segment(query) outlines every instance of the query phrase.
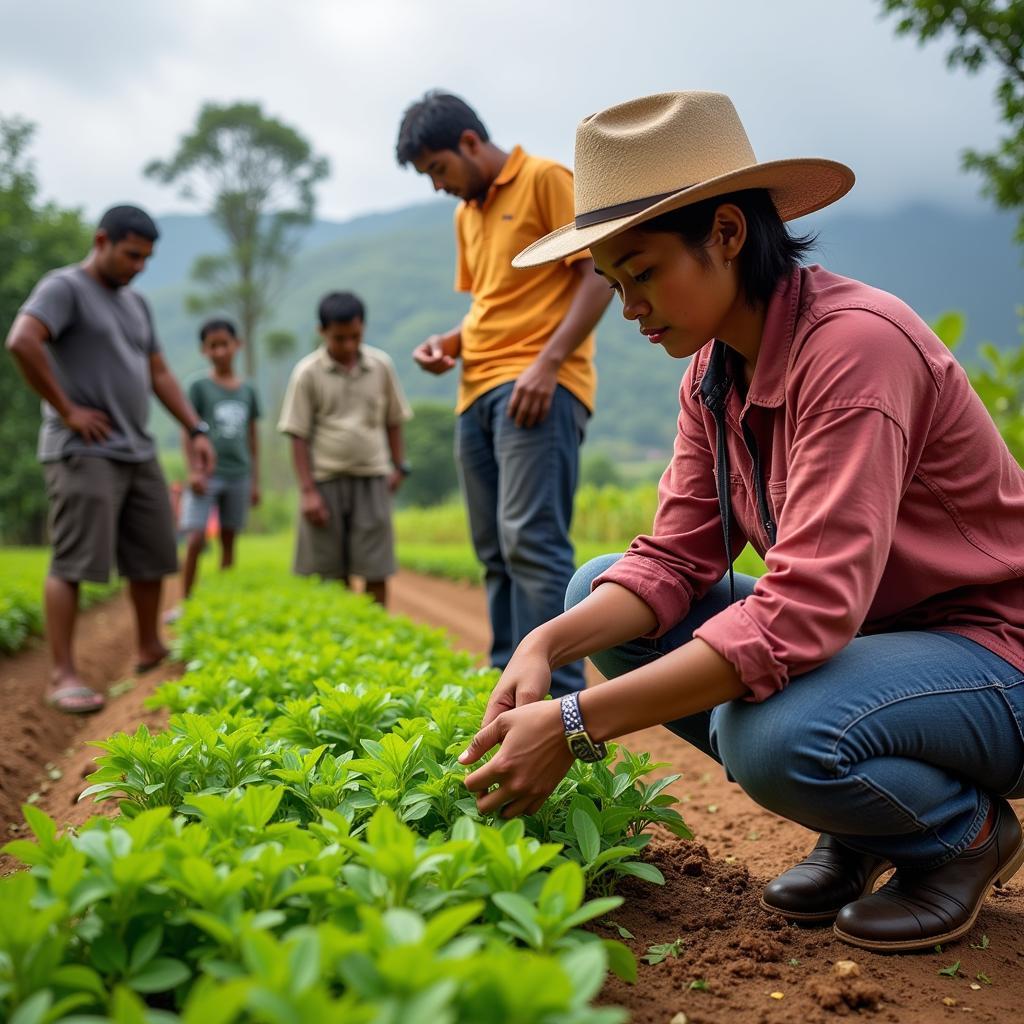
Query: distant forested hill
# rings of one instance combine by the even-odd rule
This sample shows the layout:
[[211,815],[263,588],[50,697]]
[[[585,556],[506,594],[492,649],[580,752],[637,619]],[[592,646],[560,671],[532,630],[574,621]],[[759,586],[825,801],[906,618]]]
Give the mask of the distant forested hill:
[[[455,387],[454,374],[439,379],[419,372],[410,359],[411,350],[426,335],[452,326],[467,308],[467,297],[453,293],[452,205],[443,200],[339,223],[319,221],[306,234],[288,285],[281,292],[273,326],[290,329],[300,340],[299,350],[286,360],[262,364],[260,384],[269,416],[275,416],[290,365],[315,342],[315,303],[325,291],[341,288],[357,291],[368,304],[368,341],[391,352],[410,397],[451,400]],[[843,212],[841,207],[796,223],[798,231],[819,231],[818,261],[837,272],[860,278],[901,296],[928,320],[949,309],[963,310],[968,316],[967,337],[957,355],[968,364],[981,341],[993,341],[1002,348],[1019,343],[1016,306],[1024,300],[1021,252],[1012,244],[1013,216],[982,211],[966,212],[921,205],[875,216]],[[598,330],[599,399],[589,441],[620,458],[667,455],[673,434],[678,385],[685,365],[671,360],[640,337],[634,326],[623,321],[616,303],[607,312]],[[170,216],[161,218],[162,237],[155,258],[138,284],[152,301],[160,333],[172,365],[185,378],[201,369],[195,338],[196,318],[184,312],[187,272],[196,254],[219,250],[219,238],[205,217]]]

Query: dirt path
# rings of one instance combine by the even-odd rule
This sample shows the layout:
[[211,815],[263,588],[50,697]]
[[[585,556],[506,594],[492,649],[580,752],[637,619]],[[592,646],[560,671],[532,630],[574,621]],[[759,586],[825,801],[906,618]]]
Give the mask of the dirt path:
[[[658,839],[652,852],[668,880],[663,890],[637,884],[614,920],[635,937],[627,942],[639,957],[652,945],[679,941],[678,954],[655,965],[642,964],[637,986],[610,983],[606,999],[631,1009],[633,1024],[684,1024],[729,1024],[826,1022],[854,1012],[866,1020],[906,1024],[930,1024],[942,1020],[1024,1022],[1024,875],[990,898],[975,929],[966,940],[940,953],[884,957],[850,949],[833,940],[830,930],[793,928],[758,909],[757,898],[764,881],[802,856],[812,841],[808,832],[759,809],[739,788],[726,782],[719,766],[660,728],[628,736],[626,746],[650,751],[683,777],[670,788],[697,837],[693,844]],[[157,684],[181,670],[171,664],[136,680],[131,677],[133,625],[127,599],[120,597],[81,616],[78,653],[86,678],[101,689],[130,678],[102,712],[85,720],[59,714],[38,702],[49,666],[41,644],[0,663],[0,743],[5,753],[0,770],[0,839],[17,833],[21,802],[29,796],[60,822],[76,823],[105,806],[76,802],[95,754],[86,743],[145,723],[159,729],[165,717],[142,709],[143,701]],[[393,611],[447,630],[456,646],[480,654],[489,642],[484,597],[479,588],[400,573],[392,585]],[[836,960],[855,960],[859,974],[841,979],[832,972]],[[937,973],[959,960],[960,972],[954,979]],[[12,867],[0,858],[0,873]]]
[[[141,720],[158,727],[162,717],[142,709],[142,702],[158,683],[179,673],[179,667],[169,662],[139,678],[134,676],[134,621],[127,595],[123,593],[81,614],[77,627],[75,649],[79,668],[87,682],[102,693],[111,690],[106,708],[91,716],[67,715],[45,705],[42,700],[49,673],[49,657],[42,640],[33,640],[27,649],[0,662],[0,749],[4,752],[0,768],[0,838],[6,840],[21,817],[20,805],[31,796],[62,821],[77,799],[82,771],[88,770],[96,752],[88,747],[89,740],[105,738],[120,730],[134,730]],[[177,600],[178,582],[174,578],[165,589],[165,602]]]

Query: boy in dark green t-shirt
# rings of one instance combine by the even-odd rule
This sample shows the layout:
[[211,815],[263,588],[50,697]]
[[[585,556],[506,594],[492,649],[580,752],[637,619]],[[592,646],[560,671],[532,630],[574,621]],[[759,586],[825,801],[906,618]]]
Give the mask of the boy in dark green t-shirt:
[[[241,344],[233,323],[222,318],[205,322],[200,330],[201,350],[211,363],[211,374],[192,383],[187,393],[198,414],[209,426],[209,434],[217,456],[216,472],[210,477],[191,471],[178,528],[189,536],[183,571],[183,596],[188,597],[196,580],[199,558],[204,548],[209,517],[216,506],[221,544],[221,569],[228,568],[234,563],[234,539],[244,525],[248,508],[260,502],[256,420],[261,416],[258,397],[253,385],[235,376],[233,362]],[[166,617],[172,621],[180,612],[176,609]]]

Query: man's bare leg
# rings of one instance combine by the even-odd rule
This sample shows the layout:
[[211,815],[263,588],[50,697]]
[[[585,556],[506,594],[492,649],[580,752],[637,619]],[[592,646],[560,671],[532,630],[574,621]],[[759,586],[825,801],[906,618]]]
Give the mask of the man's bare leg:
[[168,650],[160,640],[158,629],[158,616],[162,585],[162,579],[154,580],[129,580],[129,590],[136,617],[138,648],[138,668],[143,671],[145,667],[154,667],[168,654]]
[[387,580],[372,581],[368,580],[365,583],[366,593],[370,595],[376,603],[386,607],[387,603]]
[[89,710],[101,707],[105,701],[102,695],[94,693],[78,673],[73,656],[73,638],[78,608],[79,586],[78,581],[68,581],[48,574],[44,586],[44,600],[47,638],[52,660],[52,670],[46,696],[50,698],[58,691],[79,688],[82,692],[74,694],[68,693],[61,697],[60,706],[63,710],[72,711]]

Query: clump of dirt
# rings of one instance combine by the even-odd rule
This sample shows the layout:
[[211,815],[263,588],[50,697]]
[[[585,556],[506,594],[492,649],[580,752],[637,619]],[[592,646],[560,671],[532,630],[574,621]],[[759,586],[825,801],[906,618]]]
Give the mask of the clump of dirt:
[[869,1009],[877,1010],[886,997],[880,985],[854,978],[832,979],[821,979],[813,978],[808,982],[807,990],[813,1000],[824,1009],[832,1011],[842,1015],[851,1010]]

